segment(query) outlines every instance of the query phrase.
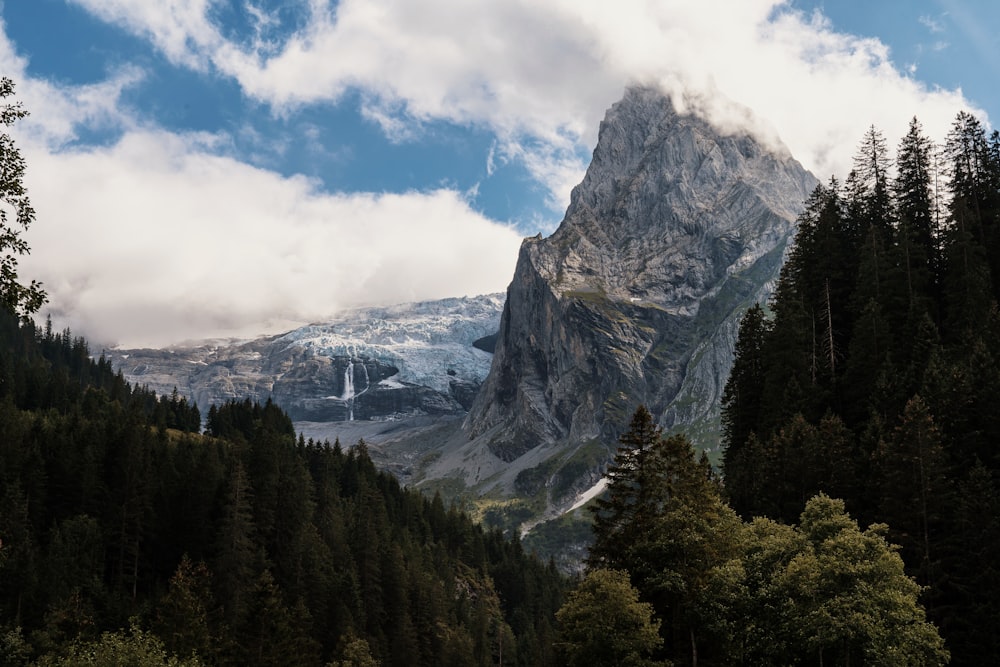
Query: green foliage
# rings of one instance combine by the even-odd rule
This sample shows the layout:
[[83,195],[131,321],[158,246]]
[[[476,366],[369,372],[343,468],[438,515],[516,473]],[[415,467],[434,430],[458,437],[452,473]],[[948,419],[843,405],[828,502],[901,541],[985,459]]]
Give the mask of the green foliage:
[[[935,626],[928,621],[919,599],[922,589],[906,572],[897,547],[886,541],[887,526],[876,524],[863,532],[845,510],[844,502],[820,493],[802,501],[798,527],[760,517],[744,524],[721,498],[718,485],[704,462],[696,461],[690,444],[681,437],[663,438],[646,411],[640,407],[623,439],[606,495],[598,505],[594,515],[595,547],[589,559],[592,570],[558,614],[568,664],[625,664],[623,655],[633,635],[648,632],[648,612],[654,613],[663,644],[653,657],[670,659],[673,664],[801,664],[946,665],[950,657]],[[849,438],[842,421],[830,414],[816,428],[799,416],[780,436],[789,476],[768,480],[769,484],[791,484],[790,496],[799,496],[815,484],[802,476],[839,480],[844,488],[851,488],[835,470]],[[934,433],[919,402],[912,404],[908,423],[896,435],[910,442],[909,431],[921,430],[930,449]],[[634,593],[608,581],[615,576],[636,588]],[[756,438],[750,437],[750,452],[755,455]],[[615,637],[625,644],[611,644],[609,637]],[[606,563],[621,571],[608,572]]]
[[639,601],[639,593],[630,583],[628,573],[615,570],[596,569],[588,573],[581,583],[570,593],[566,602],[556,614],[560,627],[559,633],[560,649],[568,667],[638,666],[655,664],[648,657],[663,644],[658,632],[659,621],[654,621],[652,605]]
[[805,539],[805,548],[791,559],[784,570],[777,575],[775,585],[786,594],[786,626],[791,644],[800,647],[806,655],[822,655],[833,664],[850,664],[854,655],[866,664],[883,665],[913,664],[926,665],[945,665],[950,658],[935,627],[926,621],[924,611],[917,602],[919,588],[904,572],[902,559],[884,538],[885,527],[876,525],[863,532],[844,511],[843,502],[820,495],[808,501],[802,514],[799,530]]
[[76,641],[70,645],[64,655],[57,656],[45,655],[38,662],[39,667],[105,667],[112,665],[119,667],[198,667],[204,664],[196,657],[181,659],[167,653],[162,642],[153,634],[143,630],[133,623],[128,632],[104,632],[99,639],[92,641]]
[[935,627],[927,621],[918,599],[920,588],[906,574],[896,548],[884,539],[885,525],[875,525],[864,531],[845,513],[843,502],[820,494],[807,502],[798,526],[786,526],[761,517],[746,525],[742,555],[731,566],[728,593],[733,656],[741,665],[806,664],[939,665],[948,664],[949,655]]
[[[34,220],[35,214],[23,183],[26,163],[7,131],[0,134],[0,210],[0,304],[11,313],[25,317],[37,311],[46,302],[46,295],[40,283],[34,280],[27,284],[20,282],[17,273],[18,257],[29,253],[29,247],[21,236]],[[14,93],[14,82],[3,76],[0,81],[0,124],[9,127],[29,114],[19,102],[6,102]],[[13,213],[13,220],[9,219],[9,212]]]
[[173,653],[182,656],[201,656],[207,658],[216,652],[212,642],[214,626],[209,616],[215,609],[211,586],[211,574],[204,562],[195,563],[184,553],[169,583],[169,590],[157,607],[155,627],[156,633],[164,642],[166,648]]
[[351,633],[344,638],[342,642],[344,645],[340,652],[340,659],[335,660],[328,664],[328,667],[379,667],[379,663],[372,655],[369,645],[367,641]]

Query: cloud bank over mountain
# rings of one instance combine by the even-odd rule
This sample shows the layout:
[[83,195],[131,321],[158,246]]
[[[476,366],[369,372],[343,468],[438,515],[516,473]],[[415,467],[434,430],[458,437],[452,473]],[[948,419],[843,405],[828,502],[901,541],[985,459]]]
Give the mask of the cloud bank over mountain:
[[[940,90],[916,79],[879,40],[839,32],[826,18],[777,0],[707,0],[699,3],[570,1],[470,3],[460,0],[304,0],[274,9],[261,2],[217,3],[206,0],[71,0],[72,7],[148,46],[152,56],[109,66],[103,78],[84,85],[35,74],[5,26],[0,44],[0,65],[18,84],[18,95],[34,115],[16,133],[29,163],[29,186],[39,217],[28,238],[34,252],[21,266],[46,282],[56,319],[98,340],[128,345],[159,344],[195,337],[253,333],[322,318],[350,304],[387,303],[502,290],[511,277],[520,235],[552,229],[586,167],[603,113],[631,82],[655,83],[670,92],[680,106],[707,115],[720,127],[750,124],[764,137],[780,136],[796,157],[821,178],[847,172],[852,144],[873,124],[894,142],[915,114],[932,137],[942,138],[957,109],[975,108],[958,90]],[[238,89],[244,108],[266,109],[277,125],[307,112],[315,116],[354,104],[358,122],[377,127],[389,143],[422,145],[449,141],[440,128],[473,128],[494,137],[484,169],[490,174],[496,164],[519,164],[549,204],[533,221],[494,220],[476,204],[476,192],[445,180],[432,187],[400,187],[384,191],[341,190],[305,176],[282,174],[254,162],[234,147],[238,133],[256,131],[239,125],[208,132],[168,127],[133,94],[157,74],[155,61]],[[260,143],[278,155],[284,150],[279,137],[264,136]]]

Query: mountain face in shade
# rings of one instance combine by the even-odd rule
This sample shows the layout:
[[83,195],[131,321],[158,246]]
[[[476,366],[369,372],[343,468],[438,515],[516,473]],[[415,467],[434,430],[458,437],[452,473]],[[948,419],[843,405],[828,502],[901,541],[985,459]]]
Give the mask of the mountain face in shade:
[[[612,450],[637,405],[645,404],[665,430],[682,429],[704,448],[718,443],[719,402],[731,365],[737,328],[746,307],[769,296],[801,206],[818,181],[786,152],[768,148],[747,134],[723,134],[698,117],[678,114],[668,98],[654,89],[636,87],[607,112],[587,175],[574,190],[564,219],[554,235],[525,239],[508,292],[491,369],[464,423],[466,456],[478,452],[479,468],[493,468],[499,487],[516,488],[529,466],[543,471],[550,487],[565,490],[567,498],[549,498],[550,505],[568,505],[574,494],[596,481],[601,471],[583,464],[594,460],[594,445]],[[474,476],[466,466],[466,483],[482,483],[482,471]],[[506,466],[485,465],[490,457],[505,462]],[[583,446],[591,453],[575,455]]]

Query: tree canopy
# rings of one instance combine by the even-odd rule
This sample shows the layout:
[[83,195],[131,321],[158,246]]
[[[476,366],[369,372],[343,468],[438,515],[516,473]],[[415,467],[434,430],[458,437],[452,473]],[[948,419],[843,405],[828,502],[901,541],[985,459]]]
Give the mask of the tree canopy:
[[[577,656],[590,656],[593,664],[628,664],[623,655],[639,645],[654,659],[676,664],[730,664],[751,665],[802,664],[945,665],[950,656],[918,598],[922,588],[907,574],[897,548],[886,539],[887,526],[875,524],[863,532],[841,502],[821,493],[803,502],[797,526],[760,517],[744,524],[721,496],[721,485],[683,436],[664,436],[643,407],[638,408],[609,472],[607,496],[593,506],[595,539],[589,560],[590,572],[557,615],[571,665]],[[659,626],[662,645],[637,639],[648,635],[650,611],[652,627]],[[809,442],[831,436],[837,428],[827,424],[822,434],[809,432]],[[622,633],[622,644],[607,639],[613,631]],[[593,601],[600,589],[605,605]],[[625,584],[635,588],[634,599]]]

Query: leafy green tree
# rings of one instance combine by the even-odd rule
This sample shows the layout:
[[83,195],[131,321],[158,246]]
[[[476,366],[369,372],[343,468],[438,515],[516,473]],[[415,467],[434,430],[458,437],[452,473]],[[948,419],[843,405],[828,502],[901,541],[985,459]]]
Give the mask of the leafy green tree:
[[200,667],[203,663],[196,657],[181,659],[167,653],[162,642],[153,634],[143,630],[133,623],[128,631],[104,632],[99,639],[92,641],[75,641],[63,656],[45,655],[38,662],[39,667],[107,667],[111,665],[118,667]]
[[653,665],[649,657],[663,643],[658,632],[659,621],[654,619],[652,605],[639,601],[639,593],[630,583],[628,573],[616,570],[596,569],[587,574],[556,614],[559,625],[559,646],[569,667],[609,667]]
[[29,664],[33,647],[24,639],[20,626],[9,630],[0,630],[0,666],[5,667],[23,667]]
[[821,664],[946,665],[950,657],[935,627],[926,620],[925,613],[918,601],[920,587],[904,573],[903,562],[896,550],[885,538],[885,525],[875,525],[864,531],[845,513],[843,502],[820,494],[808,502],[802,514],[799,529],[806,542],[805,549],[794,557],[778,575],[775,584],[785,595],[785,623],[791,642],[802,651],[802,656],[815,655]]
[[[8,132],[3,132],[0,136],[0,216],[0,303],[9,311],[26,317],[36,311],[47,301],[41,283],[33,280],[27,284],[20,282],[17,273],[18,257],[29,253],[29,247],[21,236],[34,220],[35,214],[23,183],[26,162]],[[0,124],[9,127],[29,114],[20,102],[5,101],[14,94],[14,82],[6,77],[1,77],[0,83]],[[13,221],[8,217],[13,212]]]
[[340,652],[340,658],[329,663],[328,667],[379,667],[380,663],[373,657],[368,643],[365,639],[357,637],[352,631],[342,638],[341,642],[343,646]]
[[738,563],[730,568],[736,581],[725,589],[730,601],[720,618],[729,616],[731,625],[734,629],[731,656],[741,664],[757,666],[791,664],[795,663],[795,647],[785,631],[786,620],[784,616],[785,591],[775,585],[776,574],[784,571],[793,558],[805,549],[805,540],[795,528],[763,517],[757,517],[746,525],[742,535],[743,549]]

